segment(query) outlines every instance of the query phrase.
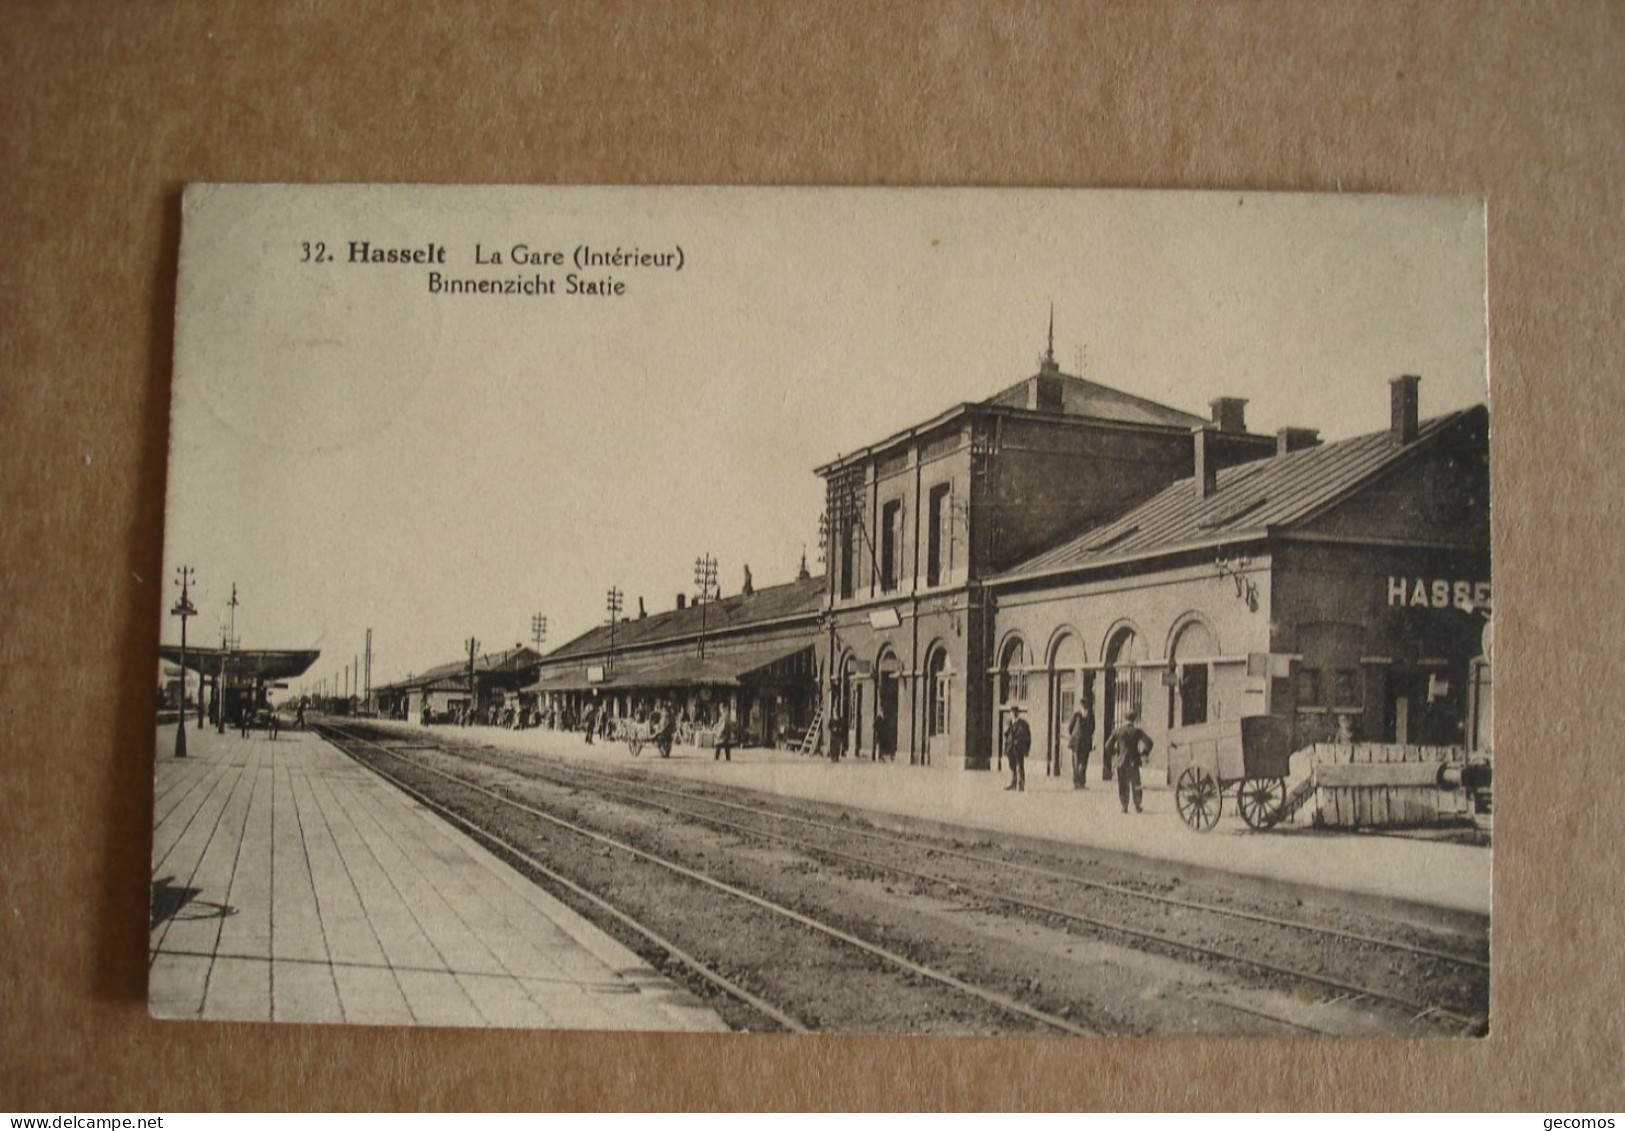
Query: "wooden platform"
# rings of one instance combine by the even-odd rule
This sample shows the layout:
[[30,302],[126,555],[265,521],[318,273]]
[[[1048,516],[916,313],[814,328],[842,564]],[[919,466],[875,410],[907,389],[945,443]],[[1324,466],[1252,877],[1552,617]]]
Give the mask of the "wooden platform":
[[726,1027],[714,1013],[632,953],[495,857],[309,732],[284,732],[279,739],[191,729],[188,759],[174,758],[172,727],[158,733],[152,866],[153,902],[149,956],[149,1006],[154,1017],[394,1024],[718,1031]]

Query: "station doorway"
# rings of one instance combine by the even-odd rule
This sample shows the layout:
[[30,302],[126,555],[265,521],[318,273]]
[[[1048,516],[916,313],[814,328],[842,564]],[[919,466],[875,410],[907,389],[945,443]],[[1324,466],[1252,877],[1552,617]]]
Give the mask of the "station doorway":
[[900,664],[895,653],[888,651],[876,664],[877,686],[877,706],[873,738],[876,758],[894,759],[897,748]]
[[[1142,701],[1142,674],[1140,664],[1145,658],[1145,643],[1133,629],[1125,627],[1114,635],[1108,648],[1104,676],[1104,719],[1103,736],[1110,736],[1132,713],[1143,720]],[[1111,773],[1110,760],[1103,758],[1103,776],[1109,778]]]

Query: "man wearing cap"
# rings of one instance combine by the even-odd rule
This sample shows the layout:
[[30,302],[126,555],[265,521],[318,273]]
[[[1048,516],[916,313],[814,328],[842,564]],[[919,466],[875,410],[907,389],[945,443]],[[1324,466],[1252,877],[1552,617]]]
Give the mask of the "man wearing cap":
[[1130,710],[1105,744],[1104,754],[1116,771],[1119,797],[1123,812],[1127,813],[1131,796],[1136,812],[1143,812],[1143,794],[1140,772],[1141,765],[1154,748],[1154,742],[1137,725],[1137,714]]
[[1012,779],[1006,790],[1025,790],[1025,761],[1031,747],[1031,732],[1020,707],[1011,707],[1012,721],[1006,735],[1006,756],[1012,772]]

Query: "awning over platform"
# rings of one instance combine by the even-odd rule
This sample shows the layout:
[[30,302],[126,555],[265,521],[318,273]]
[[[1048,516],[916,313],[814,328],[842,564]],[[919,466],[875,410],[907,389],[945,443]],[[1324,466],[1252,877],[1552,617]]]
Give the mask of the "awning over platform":
[[522,690],[527,693],[611,690],[671,689],[701,687],[735,687],[815,679],[815,656],[812,644],[753,649],[704,657],[693,655],[659,663],[639,665],[636,660],[622,661],[602,679],[590,679],[586,668],[551,673]]
[[[244,682],[250,681],[269,682],[294,678],[304,674],[320,656],[319,650],[234,650],[226,652],[216,648],[201,648],[187,647],[185,655],[185,668],[209,677],[218,676],[222,670],[222,657],[226,679]],[[181,661],[181,648],[177,645],[160,645],[160,656],[162,660],[179,665]]]

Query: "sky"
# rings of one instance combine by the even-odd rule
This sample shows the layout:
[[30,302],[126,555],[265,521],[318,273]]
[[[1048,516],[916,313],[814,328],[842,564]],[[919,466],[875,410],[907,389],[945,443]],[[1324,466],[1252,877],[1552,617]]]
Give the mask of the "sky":
[[[818,573],[819,465],[963,402],[982,400],[1036,372],[1054,306],[1055,354],[1063,370],[1203,416],[1215,396],[1245,396],[1251,432],[1302,424],[1333,440],[1386,427],[1390,377],[1418,373],[1424,418],[1488,400],[1484,213],[1480,201],[1455,198],[1043,190],[193,186],[184,201],[165,543],[166,571],[195,568],[193,642],[218,644],[234,583],[241,646],[322,650],[303,686],[340,677],[372,628],[374,684],[455,659],[472,635],[486,652],[530,642],[533,613],[548,617],[547,651],[602,622],[611,585],[654,614],[693,590],[693,559],[713,554],[725,596],[738,592],[748,563],[757,587],[793,580],[802,555]],[[431,271],[445,280],[551,280],[553,294],[432,294]],[[580,249],[646,255],[645,264],[575,266]],[[621,294],[567,294],[570,277],[625,288]],[[351,262],[353,243],[369,250],[428,262]],[[515,245],[564,260],[513,264]],[[164,615],[163,640],[179,641],[179,621]]]

